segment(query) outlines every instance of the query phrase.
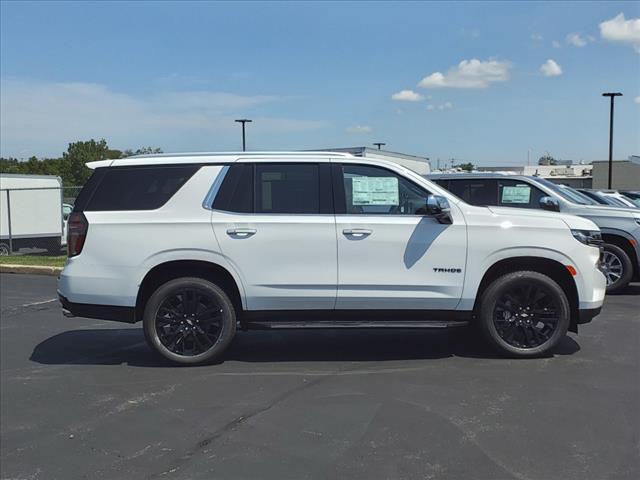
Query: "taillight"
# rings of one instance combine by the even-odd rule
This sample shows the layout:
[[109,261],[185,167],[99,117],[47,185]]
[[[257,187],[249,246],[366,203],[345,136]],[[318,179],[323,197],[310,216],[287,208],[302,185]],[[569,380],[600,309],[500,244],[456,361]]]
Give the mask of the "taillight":
[[67,227],[67,247],[68,257],[72,257],[80,254],[83,248],[88,230],[88,223],[85,216],[82,212],[72,212],[68,218]]

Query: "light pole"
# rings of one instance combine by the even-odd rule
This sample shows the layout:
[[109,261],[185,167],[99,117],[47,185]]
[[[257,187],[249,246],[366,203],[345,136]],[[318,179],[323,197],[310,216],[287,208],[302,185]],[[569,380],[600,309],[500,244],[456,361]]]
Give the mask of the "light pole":
[[381,147],[386,145],[386,143],[379,142],[375,142],[372,144],[378,147],[378,150],[381,150]]
[[618,96],[622,96],[622,93],[618,92],[609,92],[601,94],[605,97],[610,97],[610,118],[609,141],[609,154],[608,177],[608,188],[611,189],[612,187],[612,161],[613,139],[613,129],[614,107],[614,99]]
[[253,121],[249,119],[236,119],[235,122],[243,124],[242,125],[242,152],[246,151],[245,128],[245,124],[247,123],[251,123]]

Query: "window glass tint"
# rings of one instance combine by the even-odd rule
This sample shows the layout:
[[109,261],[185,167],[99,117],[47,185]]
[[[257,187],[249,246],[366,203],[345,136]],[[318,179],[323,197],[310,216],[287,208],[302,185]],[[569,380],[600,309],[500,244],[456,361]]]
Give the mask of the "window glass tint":
[[449,190],[468,204],[479,206],[493,206],[497,205],[497,182],[493,179],[484,179],[480,178],[476,179],[470,178],[468,179],[451,179],[449,182]]
[[85,210],[96,188],[100,183],[108,168],[101,167],[95,170],[84,185],[75,200],[73,211],[78,212]]
[[535,181],[542,184],[557,193],[565,199],[577,204],[590,205],[597,203],[599,203],[580,192],[570,187],[563,185],[559,185],[545,179],[538,177],[536,177]]
[[225,211],[241,213],[253,213],[253,165],[249,164],[235,164],[230,166],[213,203],[212,208]]
[[342,165],[346,207],[346,214],[382,214],[405,215],[426,215],[426,198],[430,193],[406,179],[386,169],[359,165]]
[[198,166],[155,166],[151,167],[122,167],[105,169],[102,179],[89,200],[85,210],[95,211],[149,210],[158,208],[165,204],[199,168]]
[[498,181],[499,191],[499,206],[526,208],[540,208],[539,200],[546,194],[539,189],[528,183],[522,181],[509,179],[502,179]]
[[315,214],[320,212],[319,189],[319,166],[315,164],[256,164],[255,168],[256,182],[256,195],[255,199],[256,213],[282,213],[305,214]]

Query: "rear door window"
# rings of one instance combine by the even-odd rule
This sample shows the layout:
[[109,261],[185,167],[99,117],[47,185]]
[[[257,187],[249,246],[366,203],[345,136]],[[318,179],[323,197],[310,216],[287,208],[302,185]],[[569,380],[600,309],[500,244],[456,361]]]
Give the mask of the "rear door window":
[[253,164],[233,164],[228,170],[213,203],[212,208],[218,210],[239,213],[253,213]]
[[256,213],[319,214],[320,210],[319,165],[310,163],[298,164],[255,164],[255,177],[256,195],[255,199]]
[[481,179],[483,178],[474,179],[470,178],[466,179],[449,179],[449,190],[454,194],[469,204],[479,206],[497,206],[497,181],[494,179]]

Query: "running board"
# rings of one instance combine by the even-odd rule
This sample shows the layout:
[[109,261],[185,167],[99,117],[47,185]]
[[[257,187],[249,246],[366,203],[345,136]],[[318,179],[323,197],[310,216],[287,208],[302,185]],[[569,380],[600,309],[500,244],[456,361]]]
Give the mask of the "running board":
[[469,321],[359,321],[324,321],[320,320],[302,321],[249,321],[240,321],[238,326],[242,329],[308,329],[386,329],[390,328],[395,329],[440,329],[454,327],[463,327],[468,325]]

